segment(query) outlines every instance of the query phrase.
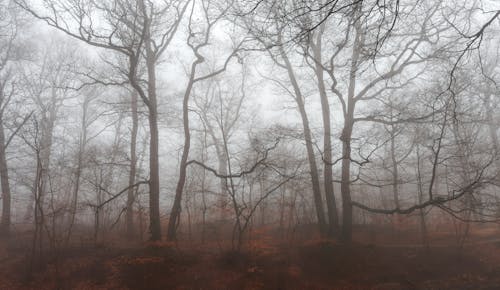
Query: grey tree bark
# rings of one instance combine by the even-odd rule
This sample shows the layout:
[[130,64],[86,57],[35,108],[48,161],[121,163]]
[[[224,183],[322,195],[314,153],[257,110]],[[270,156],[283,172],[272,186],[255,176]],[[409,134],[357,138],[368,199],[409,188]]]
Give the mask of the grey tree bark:
[[[131,186],[135,183],[136,176],[137,160],[137,154],[136,149],[137,145],[138,123],[138,97],[137,92],[133,91],[131,99],[132,123],[131,135],[130,152],[130,163],[128,184]],[[135,200],[135,192],[134,188],[130,187],[127,193],[127,199],[126,222],[126,232],[128,237],[134,237],[133,205]]]
[[330,106],[325,86],[324,73],[322,65],[322,36],[324,32],[324,25],[321,25],[316,32],[316,37],[312,36],[316,41],[311,41],[314,59],[314,68],[317,79],[317,83],[321,102],[324,136],[323,135],[324,143],[323,169],[324,175],[324,185],[327,207],[328,223],[328,230],[327,234],[331,237],[337,234],[339,226],[337,208],[334,192],[333,183],[332,156],[331,129]]
[[301,117],[303,128],[309,165],[315,206],[317,219],[320,231],[323,235],[327,233],[327,227],[321,194],[319,175],[313,145],[312,135],[306,110],[302,93],[295,75],[293,67],[283,47],[280,45],[280,55],[284,62],[287,73],[295,94],[294,98],[297,104],[299,112]]

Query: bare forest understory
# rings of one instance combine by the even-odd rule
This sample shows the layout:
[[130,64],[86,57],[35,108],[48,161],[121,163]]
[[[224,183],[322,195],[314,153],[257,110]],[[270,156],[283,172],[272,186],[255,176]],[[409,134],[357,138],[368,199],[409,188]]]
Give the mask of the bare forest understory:
[[363,226],[355,226],[353,241],[350,245],[322,239],[307,226],[295,229],[293,236],[283,237],[284,233],[274,229],[265,227],[257,228],[252,231],[244,250],[236,251],[219,239],[207,236],[203,244],[192,235],[192,240],[175,243],[160,242],[150,243],[133,243],[124,237],[110,236],[106,242],[95,244],[86,240],[75,241],[70,247],[47,253],[30,270],[29,243],[29,234],[19,232],[10,239],[1,241],[1,272],[0,289],[375,289],[379,290],[414,289],[500,289],[500,228],[496,225],[472,225],[466,237],[456,231],[461,225],[440,225],[428,231],[427,244],[422,242],[419,230],[405,229],[405,221],[401,219],[392,224]]
[[500,289],[500,0],[27,0],[0,0],[0,290],[43,289],[222,289],[368,289],[387,290]]

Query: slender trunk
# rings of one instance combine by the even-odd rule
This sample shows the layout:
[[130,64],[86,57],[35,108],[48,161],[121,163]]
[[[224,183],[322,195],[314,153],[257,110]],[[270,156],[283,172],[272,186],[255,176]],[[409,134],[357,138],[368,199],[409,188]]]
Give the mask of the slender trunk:
[[[214,129],[210,123],[210,121],[206,115],[206,113],[203,113],[203,118],[206,125],[206,130],[210,136],[214,144],[217,156],[218,166],[218,170],[219,174],[223,175],[227,175],[227,166],[228,162],[227,157],[225,153],[223,144],[221,144],[219,139],[216,136]],[[219,179],[219,186],[220,194],[218,198],[217,203],[220,208],[220,214],[219,218],[222,222],[227,216],[226,208],[229,202],[228,197],[228,192],[227,182],[223,179]],[[227,140],[227,135],[222,137]],[[206,145],[206,139],[205,142]]]
[[[228,191],[227,184],[224,180],[220,179],[219,181],[220,195],[218,202],[221,208],[220,213],[220,219],[223,220],[227,217],[227,213],[226,208],[228,201]],[[216,144],[216,149],[218,157],[218,172],[222,175],[227,175],[227,161],[228,163],[227,157],[224,153],[224,150],[220,148],[221,146],[217,143]],[[214,138],[214,142],[218,141]]]
[[352,119],[348,118],[350,119],[346,119],[346,124],[342,133],[341,139],[342,143],[342,152],[341,181],[341,190],[343,214],[342,225],[342,240],[345,242],[350,242],[352,238],[352,211],[351,198],[350,183],[351,149],[352,123]]
[[[361,50],[364,42],[364,37],[362,33],[362,29],[358,19],[356,19],[354,24],[356,33],[352,50],[351,63],[349,75],[349,80],[346,106],[344,116],[344,127],[340,139],[342,142],[342,157],[341,180],[341,191],[343,212],[342,227],[342,241],[349,243],[352,239],[352,214],[351,193],[350,189],[351,181],[350,171],[351,163],[351,142],[354,123],[354,113],[357,100],[355,94],[356,90],[357,70],[358,69]],[[361,9],[361,4],[356,5],[356,10]]]
[[[43,169],[41,178],[43,179],[40,195],[40,205],[43,206],[43,202],[45,197],[46,187],[48,180],[50,169],[50,164],[52,144],[53,134],[58,109],[57,104],[57,93],[55,87],[53,87],[51,93],[52,94],[50,102],[49,108],[45,109],[42,106],[40,128],[41,126],[40,149],[39,155],[41,168]],[[34,211],[35,195],[35,191],[37,191],[38,185],[36,179],[34,182],[33,189],[24,217],[24,221],[27,222],[31,220]],[[42,102],[39,99],[38,102]]]
[[[201,174],[202,174],[201,195],[202,193],[202,225],[201,240],[203,244],[205,243],[206,229],[206,214],[208,209],[207,204],[206,196],[206,192],[205,192],[207,188],[206,185],[206,172],[204,169]],[[206,134],[204,140],[204,145],[202,149],[202,162],[206,163],[205,162],[205,151],[207,147],[206,143]]]
[[180,165],[179,178],[176,189],[174,201],[170,215],[167,232],[167,238],[170,242],[176,239],[176,232],[178,221],[180,217],[181,207],[182,195],[186,180],[187,170],[187,163],[191,142],[191,135],[189,125],[189,100],[194,83],[194,79],[196,74],[196,66],[203,61],[199,58],[192,63],[190,77],[183,98],[183,117],[184,141],[183,153],[182,153]]
[[398,162],[396,158],[395,138],[394,125],[392,125],[390,135],[391,133],[391,138],[390,142],[391,150],[390,155],[391,153],[392,169],[392,185],[394,201],[396,208],[400,208],[399,195],[399,177],[398,166]]
[[495,155],[499,156],[498,155],[500,152],[500,144],[497,132],[497,125],[493,118],[493,109],[491,105],[491,100],[489,99],[493,96],[487,96],[485,100],[484,106],[486,107],[486,116],[488,124],[488,128],[490,136],[492,142]]
[[132,237],[134,235],[133,212],[133,205],[135,200],[134,189],[132,186],[135,182],[137,161],[136,144],[137,146],[138,120],[138,112],[137,103],[138,99],[137,92],[133,92],[131,101],[132,121],[131,141],[130,148],[130,161],[129,178],[128,183],[130,188],[127,193],[127,199],[126,222],[126,232],[128,237]]
[[[150,161],[149,159],[150,175],[149,185],[150,193],[149,199],[150,215],[150,241],[157,241],[161,240],[160,208],[159,204],[160,200],[159,162],[159,140],[158,119],[157,104],[156,81],[156,66],[155,55],[153,51],[150,36],[150,19],[145,19],[146,31],[145,41],[146,61],[148,80],[147,84],[148,100],[148,104],[150,139]],[[143,12],[146,13],[146,8],[142,7]],[[143,6],[145,4],[141,2]]]
[[312,134],[310,129],[309,122],[305,108],[304,100],[292,66],[284,49],[280,45],[280,53],[286,65],[287,73],[294,89],[295,99],[301,116],[303,127],[308,159],[309,163],[312,186],[317,219],[319,228],[321,234],[326,234],[327,230],[325,216],[321,194],[319,176],[313,147]]
[[[149,200],[150,214],[150,232],[152,241],[157,241],[161,240],[160,212],[159,205],[159,193],[160,189],[159,180],[159,142],[157,118],[156,98],[154,98],[154,106],[152,103],[149,110],[150,147],[150,158],[149,162],[150,176],[149,184],[150,194]],[[150,94],[150,101],[153,102],[151,96]]]
[[330,107],[324,81],[324,73],[321,64],[321,52],[322,46],[321,39],[324,28],[323,24],[319,30],[316,39],[316,43],[312,44],[315,61],[315,72],[317,79],[321,102],[324,133],[324,158],[323,162],[324,168],[324,187],[328,212],[328,217],[329,225],[327,234],[331,237],[337,233],[339,225],[338,222],[338,216],[333,185],[332,155],[331,132]]
[[[497,162],[495,163],[496,167],[496,173],[500,172],[500,163],[498,158],[500,153],[500,144],[497,132],[498,125],[496,123],[493,118],[493,108],[491,105],[491,95],[487,95],[484,100],[484,104],[486,111],[486,117],[488,124],[488,129],[494,152]],[[498,205],[497,210],[497,215],[500,216],[500,200],[496,194],[495,197]]]
[[10,189],[9,180],[8,166],[6,158],[5,137],[4,129],[2,120],[0,119],[0,175],[0,181],[2,193],[2,214],[0,226],[0,235],[8,235],[10,231],[11,217],[11,193]]
[[34,186],[35,186],[33,194],[35,203],[34,210],[34,232],[32,241],[30,262],[29,269],[29,274],[32,275],[34,268],[41,260],[42,250],[41,252],[42,242],[43,210],[40,204],[40,195],[43,184],[42,171],[43,171],[42,164],[40,156],[40,150],[35,148],[37,164],[36,169],[36,173]]
[[[420,161],[421,162],[420,152],[420,148],[417,144],[417,151],[416,149],[417,157],[417,179],[418,199],[418,203],[421,204],[424,202],[423,182],[422,178],[421,167]],[[429,250],[429,245],[427,232],[427,228],[425,218],[425,214],[424,209],[420,209],[419,212],[420,223],[421,241],[427,250]]]
[[[461,176],[463,180],[463,184],[466,185],[471,184],[472,179],[468,171],[470,162],[469,161],[467,152],[467,148],[465,144],[465,140],[462,140],[459,129],[459,125],[455,119],[453,122],[453,131],[456,144],[458,148],[458,153],[460,166],[462,171]],[[461,226],[458,232],[458,242],[459,248],[462,248],[463,244],[468,236],[470,226],[470,222],[468,221],[475,210],[474,197],[472,191],[467,191],[465,198],[465,209],[462,213],[462,217],[464,221],[464,226],[463,231],[460,232]]]
[[71,236],[73,227],[75,220],[77,208],[81,177],[83,162],[83,158],[85,153],[85,149],[87,140],[87,123],[88,111],[90,99],[88,98],[84,100],[83,107],[83,112],[81,124],[81,130],[79,144],[79,150],[77,160],[77,165],[75,173],[75,183],[73,191],[71,207],[71,213],[70,222],[66,238],[66,243],[69,243]]

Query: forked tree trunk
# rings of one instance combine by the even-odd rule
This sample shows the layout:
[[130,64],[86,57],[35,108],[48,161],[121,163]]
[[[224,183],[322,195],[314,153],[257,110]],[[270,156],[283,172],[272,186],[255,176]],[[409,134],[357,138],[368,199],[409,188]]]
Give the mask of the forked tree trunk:
[[337,209],[334,192],[333,183],[332,156],[331,131],[330,108],[328,97],[326,92],[323,68],[321,64],[322,60],[322,36],[324,29],[324,25],[321,25],[317,33],[316,42],[312,44],[315,61],[315,68],[314,66],[321,101],[322,115],[324,131],[324,158],[323,162],[324,170],[324,187],[327,206],[327,212],[329,225],[327,234],[331,237],[337,234],[339,225]]
[[310,171],[316,214],[320,232],[323,235],[327,233],[327,228],[321,193],[319,177],[315,156],[313,146],[312,136],[306,111],[303,96],[298,83],[291,63],[282,46],[280,46],[280,54],[285,63],[288,75],[294,89],[295,98],[301,118],[302,122],[307,153]]

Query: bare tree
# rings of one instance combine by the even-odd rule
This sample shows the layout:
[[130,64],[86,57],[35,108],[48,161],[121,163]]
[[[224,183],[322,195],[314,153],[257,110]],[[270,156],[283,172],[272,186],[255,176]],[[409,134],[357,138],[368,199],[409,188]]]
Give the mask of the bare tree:
[[[111,0],[98,3],[94,1],[56,0],[44,0],[46,10],[40,11],[24,0],[15,2],[34,16],[68,35],[92,46],[107,49],[122,55],[127,59],[128,67],[123,73],[127,76],[127,81],[137,92],[148,109],[148,114],[150,141],[149,163],[150,171],[150,228],[152,240],[161,240],[159,200],[159,187],[158,124],[156,66],[175,35],[190,1],[171,0],[160,4],[149,0],[131,1],[123,1]],[[146,68],[146,80],[141,79],[137,72],[143,64]],[[103,83],[122,85],[123,81],[114,79]],[[100,14],[105,21],[95,21]],[[93,78],[94,83],[101,83],[104,81]]]
[[[188,157],[191,143],[191,135],[189,125],[189,101],[194,85],[199,82],[209,79],[218,75],[225,71],[230,61],[235,55],[239,45],[236,45],[231,53],[226,58],[221,68],[216,69],[204,75],[198,76],[197,71],[199,65],[206,61],[202,53],[202,49],[210,44],[214,27],[222,18],[231,7],[232,2],[227,3],[225,7],[221,8],[217,7],[215,1],[207,0],[202,0],[199,5],[195,5],[197,1],[193,1],[193,5],[191,9],[188,26],[188,37],[186,41],[195,56],[195,60],[192,62],[189,74],[189,79],[184,93],[183,102],[183,118],[184,140],[184,145],[180,163],[179,179],[177,185],[174,201],[170,215],[167,232],[167,236],[169,240],[176,240],[176,229],[181,209],[181,205],[182,195],[186,179]],[[196,26],[193,16],[197,8],[200,9],[204,19],[201,28]],[[201,33],[196,32],[201,29]]]

